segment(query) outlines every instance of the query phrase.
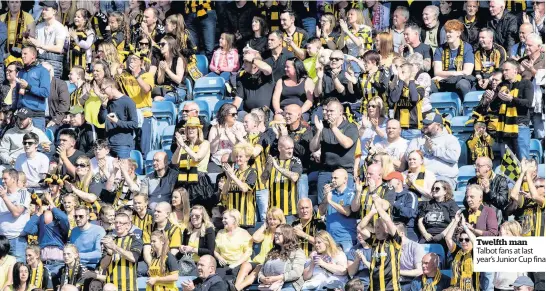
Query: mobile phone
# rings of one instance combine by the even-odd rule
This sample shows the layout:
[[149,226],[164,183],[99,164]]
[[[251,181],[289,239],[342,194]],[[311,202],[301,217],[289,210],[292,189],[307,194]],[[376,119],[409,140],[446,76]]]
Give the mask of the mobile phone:
[[116,117],[116,113],[110,113],[109,112],[108,117],[112,118]]

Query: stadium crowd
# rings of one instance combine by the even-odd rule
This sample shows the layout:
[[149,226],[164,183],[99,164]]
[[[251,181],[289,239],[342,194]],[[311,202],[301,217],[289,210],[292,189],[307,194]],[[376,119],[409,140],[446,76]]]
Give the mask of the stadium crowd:
[[544,168],[545,4],[543,0],[391,1],[213,1],[207,0],[169,1],[86,1],[80,0],[34,1],[3,0],[0,16],[0,171],[0,291],[53,290],[73,291],[178,290],[220,290],[521,291],[544,290],[544,273],[508,272],[499,273],[475,272],[471,257],[478,236],[544,236]]

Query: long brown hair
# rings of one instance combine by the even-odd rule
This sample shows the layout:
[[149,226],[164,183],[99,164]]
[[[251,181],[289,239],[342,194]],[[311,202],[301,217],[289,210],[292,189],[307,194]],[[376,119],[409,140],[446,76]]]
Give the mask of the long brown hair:
[[390,55],[394,53],[393,37],[391,33],[389,32],[379,32],[377,36],[380,42],[378,49],[379,54],[380,54],[382,59],[387,59]]
[[156,237],[160,239],[160,240],[163,244],[161,251],[161,253],[155,253],[155,252],[152,247],[152,256],[159,259],[159,262],[160,274],[166,274],[166,262],[168,254],[170,250],[169,245],[169,241],[164,231],[160,230],[155,230],[157,231],[153,231],[150,237]]
[[282,232],[283,240],[282,246],[275,243],[273,247],[267,255],[267,259],[275,259],[279,258],[283,260],[287,260],[292,252],[299,248],[299,241],[297,236],[292,226],[286,224],[282,224],[277,227],[278,231]]

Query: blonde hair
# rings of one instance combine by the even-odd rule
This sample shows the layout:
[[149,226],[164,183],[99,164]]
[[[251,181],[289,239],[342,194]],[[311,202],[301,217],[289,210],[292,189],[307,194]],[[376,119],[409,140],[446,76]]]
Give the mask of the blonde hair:
[[[266,220],[267,222],[267,217],[271,217],[272,218],[280,221],[280,224],[278,225],[286,224],[286,221],[283,210],[277,207],[271,207],[267,212],[266,216]],[[267,224],[266,233],[270,233],[270,228]]]
[[26,187],[27,183],[27,178],[26,174],[22,171],[19,171],[18,174],[18,184],[24,186],[22,187]]
[[90,184],[93,177],[93,172],[91,168],[91,165],[89,157],[83,155],[79,157],[78,157],[76,161],[77,164],[79,160],[83,163],[86,163],[89,170],[85,177],[81,178],[77,175],[75,175],[76,182],[80,182],[80,185],[74,185],[80,190],[85,191],[83,192],[88,192],[88,188]]
[[238,153],[243,153],[249,158],[251,158],[254,152],[254,149],[252,145],[246,142],[242,142],[235,145],[232,151],[232,158],[235,160],[236,155],[240,154]]
[[170,250],[169,245],[169,241],[164,231],[160,230],[156,230],[151,233],[150,238],[152,237],[156,237],[160,239],[163,244],[160,254],[156,253],[152,248],[152,255],[157,258],[159,258],[159,262],[160,274],[166,274],[166,261],[168,254]]
[[506,231],[505,232],[509,233],[514,236],[521,236],[522,234],[522,228],[518,221],[506,221],[501,225],[499,229],[503,229]]
[[[206,233],[206,229],[209,228],[213,228],[214,230],[214,226],[206,210],[203,206],[199,205],[194,205],[190,211],[190,215],[193,210],[196,210],[201,211],[202,218],[202,222],[199,234],[200,237],[204,237]],[[190,233],[194,230],[194,228],[191,222],[189,223],[188,224],[188,229]]]
[[354,8],[351,8],[347,13],[347,14],[353,11],[356,13],[357,17],[356,24],[360,26],[364,24],[365,24],[364,16],[362,10]]
[[324,243],[326,244],[326,253],[331,257],[335,257],[340,251],[337,245],[332,237],[327,231],[321,230],[316,234],[315,239],[319,239]]
[[226,210],[222,213],[225,215],[231,216],[235,221],[235,223],[237,227],[240,225],[241,219],[241,213],[236,209],[230,209]]
[[180,50],[183,50],[188,49],[187,45],[188,45],[185,39],[188,32],[186,29],[185,23],[183,15],[179,14],[175,14],[171,15],[165,19],[165,23],[169,22],[170,23],[175,25],[176,27],[172,34],[176,36],[176,39]]
[[377,105],[377,110],[379,113],[380,117],[386,117],[386,111],[384,106],[384,102],[382,98],[383,97],[378,96],[374,97],[370,100],[368,102],[369,105],[372,102]]
[[224,36],[224,37],[226,41],[226,46],[224,49],[224,50],[229,51],[233,49],[234,47],[235,37],[233,34],[229,33],[223,33],[220,35]]
[[117,71],[113,70],[114,66],[115,66],[116,70],[121,64],[118,51],[114,44],[111,42],[103,42],[98,45],[98,49],[102,49],[103,50],[105,55],[105,59],[104,59],[108,64],[112,75],[116,75]]
[[392,157],[388,154],[383,152],[381,153],[376,154],[377,157],[381,159],[382,173],[383,180],[388,174],[389,174],[397,170],[395,168],[394,166]]

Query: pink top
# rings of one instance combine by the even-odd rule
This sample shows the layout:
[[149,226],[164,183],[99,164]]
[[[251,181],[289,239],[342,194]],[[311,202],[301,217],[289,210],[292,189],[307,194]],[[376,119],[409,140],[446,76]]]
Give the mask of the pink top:
[[239,68],[239,57],[237,49],[232,49],[227,53],[220,48],[215,50],[212,57],[211,62],[209,66],[211,72],[215,72],[217,68],[222,72],[236,72]]

